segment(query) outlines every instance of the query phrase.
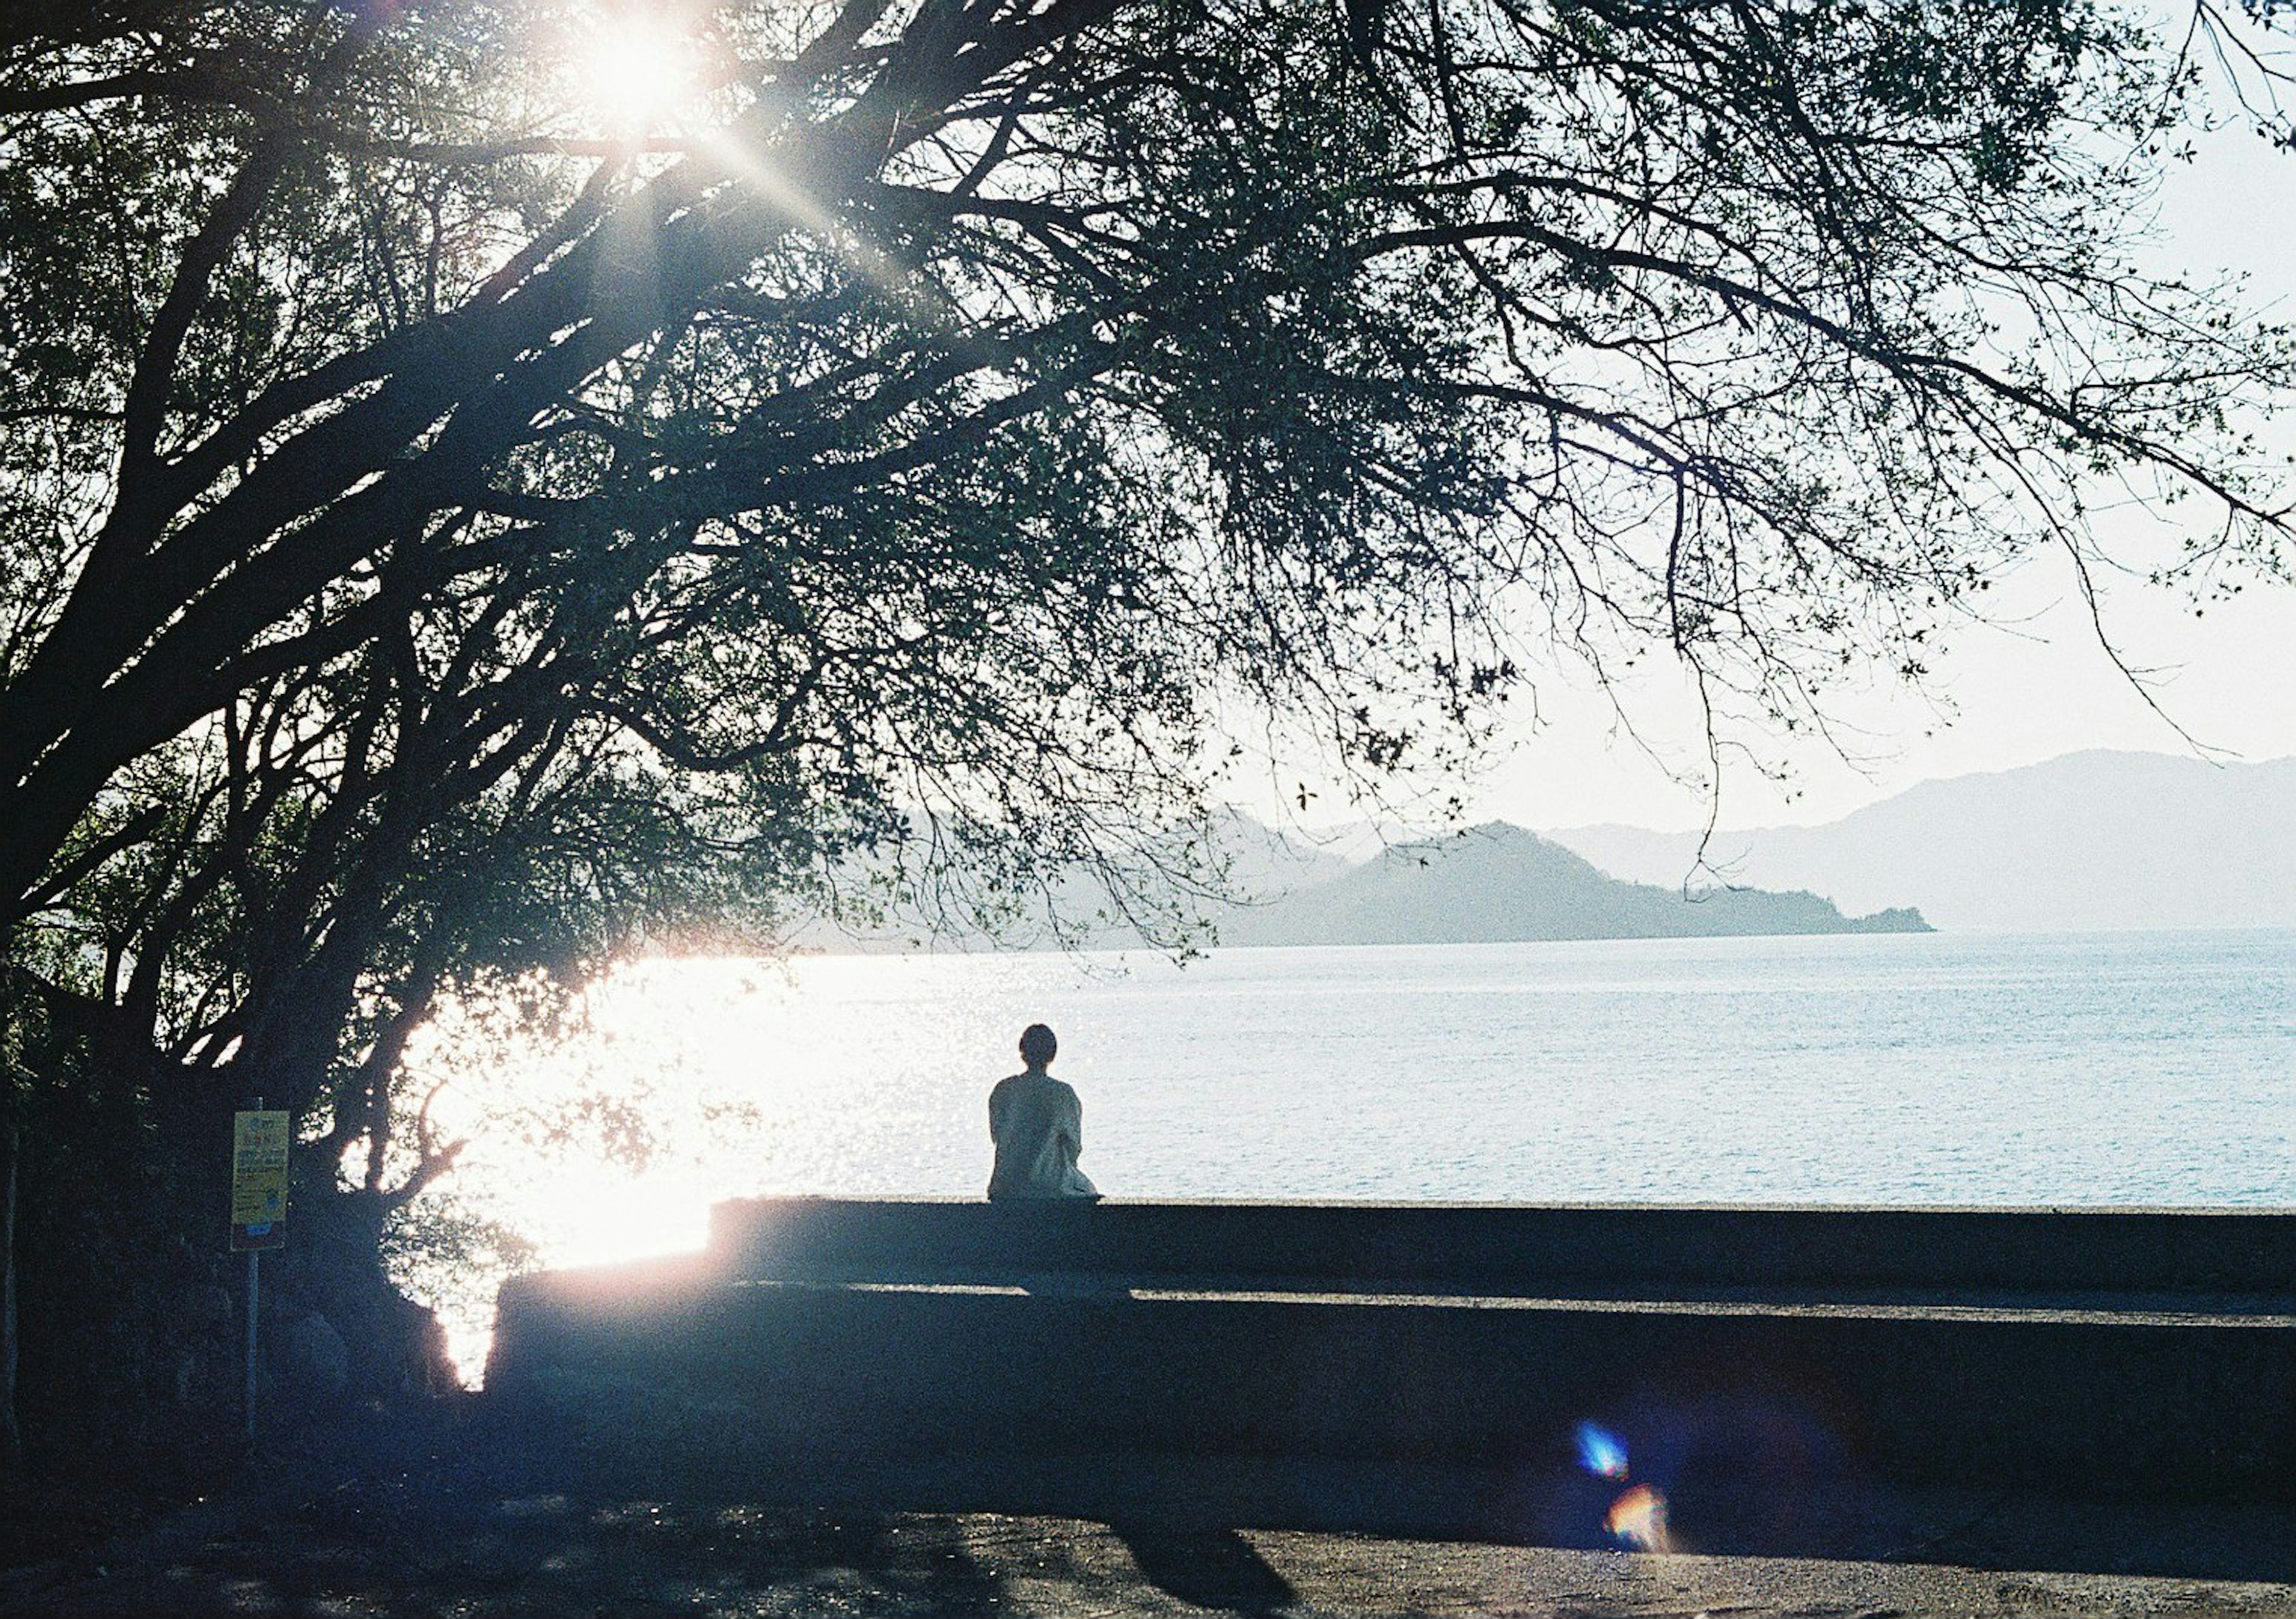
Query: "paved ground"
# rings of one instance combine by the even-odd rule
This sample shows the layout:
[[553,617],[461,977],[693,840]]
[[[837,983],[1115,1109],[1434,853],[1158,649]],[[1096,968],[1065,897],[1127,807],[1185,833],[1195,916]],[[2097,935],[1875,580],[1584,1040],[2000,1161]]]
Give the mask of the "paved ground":
[[104,1565],[21,1591],[7,1611],[31,1614],[447,1615],[627,1615],[1145,1616],[1201,1614],[1336,1615],[1536,1615],[1568,1618],[1807,1615],[1810,1619],[2018,1615],[2296,1615],[2296,1589],[2287,1585],[2056,1573],[1983,1572],[1955,1566],[1526,1549],[1277,1531],[1166,1531],[1004,1515],[857,1515],[725,1508],[695,1512],[657,1502],[577,1502],[563,1497],[511,1499],[446,1527],[418,1509],[374,1498],[316,1502],[284,1517],[160,1536]]
[[[2183,1507],[1996,1496],[1901,1498],[1768,1534],[1803,1556],[1669,1553],[1316,1530],[1319,1520],[1433,1521],[1467,1494],[1490,1504],[1493,1481],[1446,1473],[1113,1458],[987,1470],[963,1457],[890,1468],[827,1454],[702,1478],[666,1465],[604,1461],[548,1435],[467,1418],[426,1431],[376,1430],[353,1457],[279,1450],[234,1488],[102,1545],[0,1574],[0,1612],[58,1615],[1048,1615],[1066,1619],[1176,1615],[1668,1616],[1945,1619],[1945,1615],[2296,1615],[2296,1511],[2286,1501]],[[1556,1510],[1535,1488],[1515,1497],[1530,1518]]]

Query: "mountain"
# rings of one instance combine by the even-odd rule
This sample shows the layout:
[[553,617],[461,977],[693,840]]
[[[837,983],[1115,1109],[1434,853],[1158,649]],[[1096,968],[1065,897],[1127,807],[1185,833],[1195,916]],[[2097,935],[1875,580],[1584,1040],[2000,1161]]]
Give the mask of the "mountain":
[[[1206,828],[1225,862],[1226,890],[1243,898],[1242,904],[1206,899],[1198,905],[1227,935],[1227,919],[1243,911],[1332,879],[1357,863],[1328,847],[1320,835],[1290,836],[1238,810],[1217,812]],[[987,934],[945,923],[941,932],[914,907],[898,907],[874,925],[841,924],[816,915],[800,920],[784,934],[783,943],[802,951],[840,953],[901,953],[921,949],[975,950],[987,947],[1029,950],[1058,947],[1046,917],[1032,906],[1006,936],[992,940]],[[1111,908],[1107,889],[1096,880],[1078,872],[1059,882],[1049,904],[1072,930],[1072,942],[1096,948],[1126,949],[1140,944],[1133,929],[1093,921]],[[856,858],[842,874],[856,887],[867,878],[866,863]]]
[[1620,882],[1560,845],[1506,823],[1490,823],[1447,838],[1398,846],[1341,875],[1262,906],[1232,912],[1219,925],[1224,944],[1447,943],[1929,930],[1920,913],[1904,909],[1850,919],[1816,894],[1718,890],[1686,899],[1679,887]]
[[[2296,925],[2296,756],[2253,765],[2218,765],[2185,756],[2101,750],[2079,753],[2020,769],[1928,781],[1831,824],[1717,833],[1705,859],[1733,884],[1816,889],[1848,908],[1912,903],[1940,928],[2067,930]],[[1693,868],[1698,837],[1596,825],[1547,835],[1609,871],[1645,881],[1680,884]]]
[[1288,833],[1265,824],[1242,811],[1229,810],[1217,826],[1218,839],[1228,861],[1227,881],[1232,890],[1255,902],[1270,901],[1333,879],[1349,871],[1362,856],[1355,846],[1344,845],[1324,832]]

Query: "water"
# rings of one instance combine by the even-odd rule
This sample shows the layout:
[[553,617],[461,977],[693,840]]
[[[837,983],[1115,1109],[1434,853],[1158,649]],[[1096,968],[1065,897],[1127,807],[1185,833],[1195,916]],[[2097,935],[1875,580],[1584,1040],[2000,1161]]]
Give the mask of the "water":
[[[1049,1021],[1062,1041],[1054,1069],[1083,1095],[1086,1172],[1111,1196],[1994,1205],[2296,1205],[2296,930],[2078,936],[1940,935],[1234,950],[1180,969],[1151,956],[815,957],[783,966],[695,961],[649,963],[597,993],[587,1065],[606,1089],[651,1075],[650,1115],[669,1149],[642,1177],[562,1157],[542,1170],[506,1136],[480,1142],[459,1177],[558,1263],[594,1263],[699,1244],[715,1198],[767,1192],[979,1195],[990,1165],[984,1100],[1026,1022]],[[571,1059],[559,1051],[529,1075],[545,1111]],[[702,1110],[711,1097],[746,1106],[738,1117]]]

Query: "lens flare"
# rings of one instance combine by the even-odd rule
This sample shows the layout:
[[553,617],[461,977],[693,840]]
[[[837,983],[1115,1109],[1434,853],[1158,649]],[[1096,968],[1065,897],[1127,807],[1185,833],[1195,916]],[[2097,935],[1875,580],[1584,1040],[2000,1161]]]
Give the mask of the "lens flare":
[[1580,1423],[1576,1430],[1579,1462],[1587,1472],[1596,1476],[1612,1479],[1623,1479],[1628,1472],[1628,1455],[1623,1441],[1598,1425],[1589,1421]]
[[1604,1521],[1608,1533],[1640,1549],[1663,1553],[1671,1549],[1667,1526],[1667,1504],[1663,1493],[1648,1484],[1634,1484],[1612,1503]]
[[586,94],[617,135],[640,136],[652,134],[675,119],[699,95],[700,65],[696,44],[680,32],[673,18],[633,6],[603,25],[584,53],[582,69]]

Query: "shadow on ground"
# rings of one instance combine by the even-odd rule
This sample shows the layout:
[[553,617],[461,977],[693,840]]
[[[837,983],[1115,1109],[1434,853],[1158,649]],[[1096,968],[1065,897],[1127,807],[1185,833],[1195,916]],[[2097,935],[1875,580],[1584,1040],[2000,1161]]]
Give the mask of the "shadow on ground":
[[845,1448],[803,1455],[701,1451],[687,1435],[620,1433],[477,1405],[432,1425],[377,1424],[351,1451],[275,1456],[232,1490],[101,1549],[0,1575],[0,1610],[34,1614],[486,1615],[1280,1615],[1519,1611],[1587,1616],[1683,1613],[1723,1602],[1750,1615],[1863,1611],[1845,1599],[1914,1615],[2144,1611],[2296,1615],[2296,1551],[2286,1502],[2180,1503],[1882,1491],[1833,1474],[1802,1492],[1784,1471],[1734,1478],[1706,1463],[1679,1473],[1675,1558],[1624,1556],[1603,1523],[1616,1484],[1575,1474],[1164,1457],[873,1459]]
[[1109,1526],[1128,1550],[1143,1578],[1162,1591],[1197,1607],[1249,1615],[1271,1615],[1292,1604],[1298,1593],[1235,1529],[1171,1530],[1145,1525],[1120,1523]]

